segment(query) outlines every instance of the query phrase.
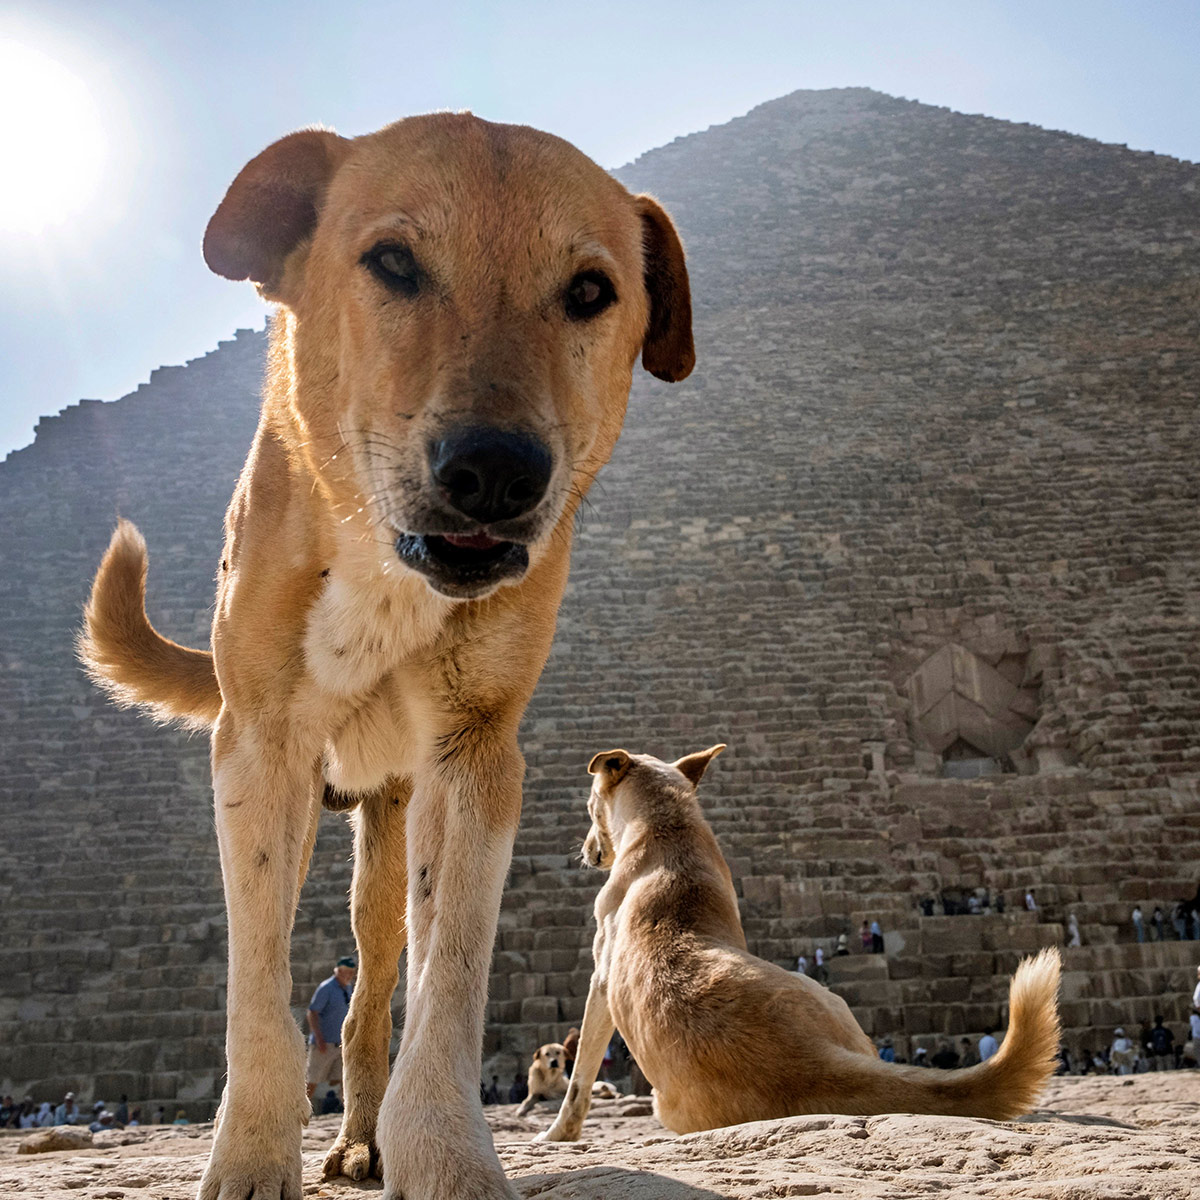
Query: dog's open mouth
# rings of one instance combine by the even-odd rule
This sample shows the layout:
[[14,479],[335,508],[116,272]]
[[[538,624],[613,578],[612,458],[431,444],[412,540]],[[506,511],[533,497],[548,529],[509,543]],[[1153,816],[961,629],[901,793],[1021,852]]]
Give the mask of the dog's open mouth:
[[528,547],[520,543],[495,539],[484,532],[472,534],[419,535],[402,533],[395,541],[396,553],[406,565],[424,575],[434,589],[454,599],[467,599],[481,596],[502,582],[521,577],[529,567]]

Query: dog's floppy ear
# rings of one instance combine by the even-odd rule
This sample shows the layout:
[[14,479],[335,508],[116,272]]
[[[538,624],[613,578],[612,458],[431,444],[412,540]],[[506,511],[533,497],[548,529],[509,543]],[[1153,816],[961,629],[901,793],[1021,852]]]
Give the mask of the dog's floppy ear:
[[326,130],[302,130],[278,140],[250,161],[239,173],[207,226],[203,246],[204,259],[213,272],[234,280],[252,280],[268,298],[278,299],[287,256],[313,233],[327,186],[345,155],[350,140]]
[[610,784],[615,784],[625,775],[631,764],[631,756],[621,748],[596,754],[589,764],[588,769],[589,774],[596,775],[603,775]]
[[695,364],[690,290],[683,248],[673,223],[665,211],[649,196],[641,195],[635,198],[643,226],[644,258],[644,279],[650,302],[650,317],[643,345],[642,364],[648,372],[668,382],[680,381],[690,374]]
[[694,786],[698,785],[712,759],[718,755],[726,748],[726,744],[717,744],[705,750],[688,755],[675,762],[673,766],[688,778]]

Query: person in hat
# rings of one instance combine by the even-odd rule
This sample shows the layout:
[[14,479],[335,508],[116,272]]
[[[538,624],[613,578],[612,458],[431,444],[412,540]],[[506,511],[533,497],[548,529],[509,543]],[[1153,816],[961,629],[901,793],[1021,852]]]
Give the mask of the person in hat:
[[356,972],[356,959],[348,956],[339,959],[331,976],[318,985],[310,1001],[306,1015],[309,1028],[309,1040],[306,1075],[308,1096],[311,1101],[319,1084],[328,1082],[333,1088],[340,1088],[342,1079],[341,1040],[342,1027],[348,1010]]
[[1110,1049],[1109,1060],[1112,1068],[1118,1075],[1127,1075],[1132,1073],[1137,1057],[1137,1051],[1132,1040],[1127,1035],[1123,1027],[1117,1027],[1114,1032],[1114,1040]]
[[67,1124],[72,1125],[79,1123],[81,1116],[76,1105],[74,1092],[67,1091],[62,1102],[55,1110],[55,1125],[62,1125]]

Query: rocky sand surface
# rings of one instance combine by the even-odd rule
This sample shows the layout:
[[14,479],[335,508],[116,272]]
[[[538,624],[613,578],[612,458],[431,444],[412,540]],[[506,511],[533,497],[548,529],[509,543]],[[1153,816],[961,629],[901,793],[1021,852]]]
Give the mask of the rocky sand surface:
[[[1200,1072],[1176,1072],[1125,1078],[1055,1079],[1038,1109],[1023,1121],[1006,1124],[982,1120],[904,1115],[870,1117],[812,1116],[752,1124],[678,1138],[663,1130],[637,1099],[597,1102],[585,1128],[586,1140],[570,1145],[533,1144],[529,1138],[550,1121],[549,1108],[520,1120],[509,1105],[487,1110],[500,1155],[520,1197],[542,1200],[746,1200],[771,1197],[832,1196],[879,1200],[933,1196],[975,1200],[1200,1200]],[[96,1135],[84,1148],[35,1154],[17,1153],[28,1134],[0,1134],[0,1196],[25,1200],[72,1197],[82,1200],[192,1200],[211,1144],[212,1128],[206,1125],[155,1127]],[[304,1134],[305,1196],[345,1199],[380,1192],[379,1183],[321,1182],[322,1154],[338,1132],[338,1117],[316,1118]]]

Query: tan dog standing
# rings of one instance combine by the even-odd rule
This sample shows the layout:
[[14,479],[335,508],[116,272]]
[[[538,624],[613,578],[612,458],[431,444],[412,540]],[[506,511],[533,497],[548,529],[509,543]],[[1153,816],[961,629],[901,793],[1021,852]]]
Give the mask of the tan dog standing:
[[[290,1012],[289,937],[324,795],[338,807],[356,806],[352,914],[361,972],[343,1034],[347,1112],[324,1173],[361,1178],[382,1164],[386,1196],[408,1200],[511,1199],[480,1105],[478,1086],[486,981],[502,888],[522,801],[517,727],[548,653],[567,573],[574,511],[618,438],[636,358],[661,379],[683,379],[693,366],[688,285],[682,250],[670,220],[652,199],[632,195],[577,150],[549,135],[455,113],[408,119],[358,139],[313,129],[283,137],[243,168],[211,221],[205,239],[205,259],[219,275],[252,280],[277,304],[260,425],[229,509],[210,653],[185,649],[156,633],[144,613],[146,546],[132,525],[120,523],[94,583],[80,650],[92,674],[119,699],[192,726],[211,726],[216,822],[229,918],[228,1077],[211,1158],[199,1190],[203,1200],[300,1200],[300,1130],[307,1118],[302,1041]],[[406,937],[409,945],[407,1020],[397,1065],[388,1084],[390,1002]]]
[[706,765],[725,747],[719,745],[671,763],[617,749],[594,757],[588,769],[595,777],[588,806],[593,823],[584,846],[584,860],[611,873],[595,902],[594,968],[575,1068],[559,1115],[540,1140],[564,1141],[578,1139],[590,1102],[590,1090],[615,1026],[654,1087],[655,1111],[663,1124],[679,1133],[805,1113],[932,1113],[1008,1119],[1028,1110],[1054,1069],[1059,1030],[1056,1002],[1059,968],[1058,952],[1047,950],[1020,965],[1010,987],[1010,1029],[1000,1051],[985,1063],[965,1070],[939,1071],[883,1063],[843,1000],[819,984],[752,956],[747,950],[731,875],[695,795]]

